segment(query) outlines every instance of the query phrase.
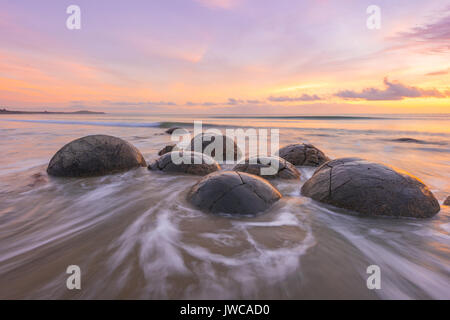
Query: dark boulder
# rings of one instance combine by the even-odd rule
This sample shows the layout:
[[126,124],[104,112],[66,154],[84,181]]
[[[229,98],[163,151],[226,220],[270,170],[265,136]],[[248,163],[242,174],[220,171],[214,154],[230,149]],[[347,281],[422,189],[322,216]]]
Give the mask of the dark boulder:
[[257,176],[241,172],[231,171],[224,171],[210,174],[203,178],[196,184],[191,189],[187,197],[190,202],[199,209],[214,213],[243,214],[243,215],[254,214],[267,210],[270,206],[282,197],[279,191],[275,188],[267,181]]
[[259,156],[248,159],[245,159],[242,163],[238,163],[233,169],[235,171],[245,172],[251,174],[257,175],[266,178],[296,179],[300,179],[300,172],[292,164],[285,160],[279,157],[275,156]]
[[181,127],[172,127],[170,128],[165,131],[167,134],[171,134],[175,132],[173,131],[180,130],[180,132],[187,132],[187,130]]
[[163,155],[167,153],[172,152],[174,148],[177,145],[168,145],[166,146],[158,152],[158,155],[162,156]]
[[51,159],[47,169],[47,173],[52,176],[71,177],[78,177],[97,176],[122,171],[141,166],[146,166],[146,163],[141,153],[131,144],[119,138],[106,135],[91,135],[72,141],[61,148]]
[[163,155],[158,159],[152,162],[148,167],[149,170],[157,170],[165,172],[179,173],[183,173],[195,175],[206,175],[221,169],[218,163],[213,159],[204,154],[188,151],[174,151]]
[[447,197],[443,204],[447,206],[450,206],[450,196],[448,197]]
[[315,200],[359,213],[364,216],[385,216],[426,218],[435,215],[440,209],[439,203],[427,187],[416,178],[406,173],[397,171],[389,167],[357,158],[343,158],[330,161],[319,167],[311,178],[303,186],[301,190],[302,194]]
[[[236,141],[229,137],[224,135],[216,135],[208,133],[201,133],[194,137],[191,141],[189,148],[189,150],[203,153],[213,158],[220,163],[223,163],[227,160],[236,160],[241,158],[242,154],[236,143]],[[220,144],[222,149],[218,149]]]
[[314,146],[310,144],[291,144],[280,149],[278,153],[279,156],[292,164],[296,166],[319,166],[324,163],[330,160],[322,151],[318,149]]

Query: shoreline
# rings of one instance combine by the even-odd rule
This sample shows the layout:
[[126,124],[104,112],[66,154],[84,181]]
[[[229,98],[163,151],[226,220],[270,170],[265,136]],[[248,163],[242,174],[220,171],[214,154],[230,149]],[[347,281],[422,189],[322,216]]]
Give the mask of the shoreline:
[[57,112],[49,111],[22,111],[14,110],[0,109],[0,115],[20,114],[84,114],[82,115],[89,114],[107,114],[104,112],[97,112],[85,110],[76,111],[72,112],[68,112],[56,111]]

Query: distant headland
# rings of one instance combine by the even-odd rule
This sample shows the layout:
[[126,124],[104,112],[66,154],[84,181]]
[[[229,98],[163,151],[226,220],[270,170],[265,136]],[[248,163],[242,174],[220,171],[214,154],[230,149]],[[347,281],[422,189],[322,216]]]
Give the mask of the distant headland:
[[43,111],[22,111],[12,110],[8,110],[4,108],[5,109],[0,109],[0,114],[105,114],[105,112],[96,112],[85,110],[81,110],[73,112],[63,112]]

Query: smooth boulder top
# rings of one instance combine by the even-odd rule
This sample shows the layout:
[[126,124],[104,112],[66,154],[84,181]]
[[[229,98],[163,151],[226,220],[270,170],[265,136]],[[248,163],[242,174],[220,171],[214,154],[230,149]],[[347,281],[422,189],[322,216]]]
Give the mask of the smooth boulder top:
[[[227,160],[236,160],[241,158],[242,154],[234,139],[225,135],[216,135],[209,133],[202,133],[195,136],[191,141],[190,146],[187,148],[192,151],[201,152],[213,158],[220,163],[223,163]],[[218,147],[220,143],[215,143],[216,139],[222,139],[222,154],[219,152],[216,153],[215,145]],[[195,150],[198,146],[199,150]]]
[[[279,157],[275,156],[259,156],[257,157],[247,158],[242,162],[237,164],[233,169],[233,171],[237,171],[244,172],[251,174],[257,175],[267,179],[275,178],[288,179],[300,179],[300,172],[296,168],[296,167],[287,161]],[[266,171],[270,169],[270,170],[277,169],[276,173]]]
[[119,138],[106,135],[90,135],[75,140],[65,145],[54,155],[50,161],[47,169],[47,173],[53,176],[68,177],[80,177],[97,176],[122,171],[141,166],[146,166],[146,163],[141,153],[131,144]]
[[303,195],[324,203],[356,212],[364,216],[382,216],[428,218],[439,212],[440,208],[438,201],[426,186],[416,178],[406,173],[398,171],[384,165],[371,162],[357,158],[343,158],[330,161],[318,168],[313,175],[303,186],[301,190]]
[[189,192],[187,198],[194,206],[202,210],[214,213],[223,213],[239,215],[247,215],[254,214],[265,211],[274,203],[282,197],[279,191],[268,182],[260,177],[242,172],[232,171],[222,171],[213,173],[206,176],[193,186]]
[[447,197],[443,204],[447,206],[450,206],[450,196],[448,197]]
[[330,160],[323,152],[314,146],[310,144],[305,144],[294,144],[288,145],[282,148],[278,152],[279,156],[292,164],[296,166],[319,166],[326,162]]
[[[159,158],[151,163],[148,167],[149,170],[157,170],[165,172],[182,173],[190,174],[195,175],[206,175],[213,172],[217,171],[221,169],[220,165],[212,158],[200,153],[188,151],[184,150],[185,151],[174,151],[163,155]],[[174,161],[181,160],[182,157],[184,163],[175,164]]]

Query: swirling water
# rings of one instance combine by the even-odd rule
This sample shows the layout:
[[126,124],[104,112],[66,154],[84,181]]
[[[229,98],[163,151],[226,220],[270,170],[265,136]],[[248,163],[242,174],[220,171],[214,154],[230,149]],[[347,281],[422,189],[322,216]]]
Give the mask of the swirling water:
[[[258,216],[237,218],[207,214],[193,208],[185,199],[187,191],[200,177],[155,173],[143,168],[101,177],[76,179],[48,177],[45,170],[51,156],[65,143],[88,134],[110,134],[126,139],[140,149],[148,162],[157,157],[157,151],[170,142],[170,136],[163,133],[165,126],[180,122],[192,131],[191,122],[197,118],[220,129],[234,127],[280,128],[280,144],[307,142],[314,144],[332,157],[356,156],[391,165],[410,172],[426,183],[441,203],[450,193],[450,116],[325,117],[185,117],[122,115],[11,115],[0,118],[0,280],[0,299],[24,298],[77,299],[115,298],[120,299],[210,298],[287,299],[331,298],[372,299],[423,298],[450,299],[450,208],[443,205],[439,214],[428,220],[402,219],[371,219],[352,216],[338,209],[322,205],[300,195],[300,187],[314,172],[314,168],[300,167],[301,182],[273,181],[284,197],[268,211]],[[82,290],[69,291],[66,287],[66,267],[78,264],[82,271]],[[381,290],[369,290],[366,285],[367,267],[374,264],[381,267]]]

